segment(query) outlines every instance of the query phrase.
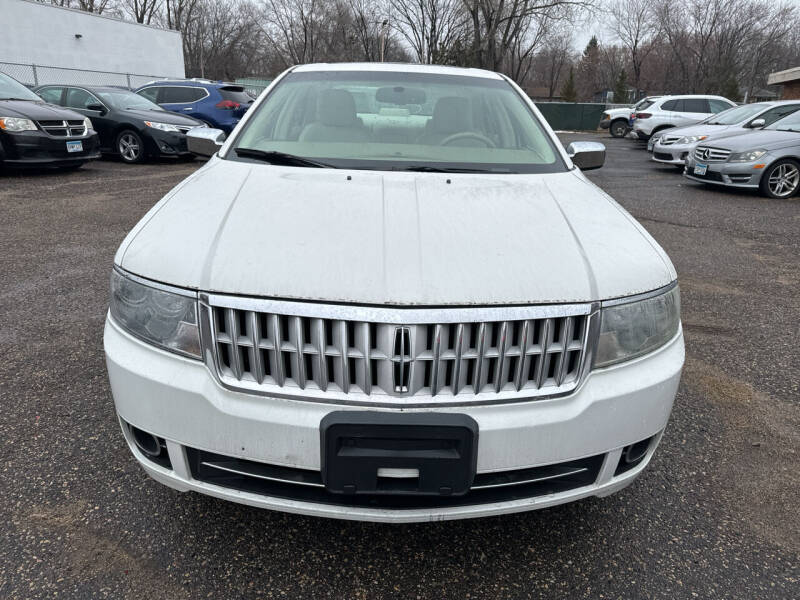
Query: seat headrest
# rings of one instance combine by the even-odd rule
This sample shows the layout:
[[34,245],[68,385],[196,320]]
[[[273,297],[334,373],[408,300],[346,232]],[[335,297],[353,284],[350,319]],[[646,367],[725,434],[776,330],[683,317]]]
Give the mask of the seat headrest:
[[343,127],[356,125],[358,122],[356,111],[355,102],[351,94],[345,90],[335,89],[329,89],[323,91],[320,95],[318,101],[318,114],[320,122],[325,125]]
[[434,132],[447,134],[472,130],[470,107],[469,101],[465,98],[459,97],[442,97],[436,102],[431,120],[429,124],[430,130]]

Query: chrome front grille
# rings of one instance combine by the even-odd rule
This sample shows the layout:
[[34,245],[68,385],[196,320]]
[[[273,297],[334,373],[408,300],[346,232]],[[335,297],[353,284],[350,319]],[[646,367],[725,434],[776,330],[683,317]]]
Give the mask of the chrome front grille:
[[[504,398],[560,395],[576,388],[586,367],[592,317],[592,305],[516,308],[513,315],[504,315],[504,309],[456,309],[449,315],[446,309],[432,311],[438,319],[431,318],[430,311],[411,309],[364,309],[367,319],[354,314],[335,315],[337,307],[287,302],[251,301],[211,295],[202,309],[206,323],[206,347],[211,356],[210,365],[223,383],[235,389],[336,401],[378,400],[414,404],[427,398],[434,403],[450,400],[495,400]],[[471,314],[490,318],[472,321]],[[347,312],[354,313],[360,309],[347,306]]]
[[43,120],[37,122],[40,128],[46,133],[53,137],[80,137],[86,134],[85,122],[82,120]]
[[694,152],[694,158],[701,161],[716,162],[723,162],[727,160],[731,153],[730,150],[705,146],[698,146]]

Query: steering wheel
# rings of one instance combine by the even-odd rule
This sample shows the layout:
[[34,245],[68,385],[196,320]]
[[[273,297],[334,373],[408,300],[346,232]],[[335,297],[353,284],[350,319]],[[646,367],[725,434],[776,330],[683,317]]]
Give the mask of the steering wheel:
[[451,135],[443,139],[440,143],[441,146],[449,145],[453,142],[458,140],[471,138],[483,142],[488,148],[496,148],[496,144],[492,140],[485,136],[476,132],[459,132]]

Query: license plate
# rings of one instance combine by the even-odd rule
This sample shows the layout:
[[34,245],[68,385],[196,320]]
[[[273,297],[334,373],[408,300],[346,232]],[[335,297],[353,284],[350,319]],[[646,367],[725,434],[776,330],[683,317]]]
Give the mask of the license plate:
[[67,141],[66,144],[66,148],[68,153],[81,152],[83,149],[82,145],[82,141]]
[[323,481],[328,492],[349,495],[373,494],[451,496],[463,495],[469,491],[476,472],[478,433],[478,424],[471,418],[465,415],[447,413],[411,413],[394,415],[380,412],[338,411],[327,415],[321,422],[321,460]]
[[704,164],[696,164],[693,173],[700,176],[705,176],[707,171],[708,166]]
[[654,148],[654,144],[655,142],[651,139],[648,143],[647,147],[648,151],[650,151],[652,152]]

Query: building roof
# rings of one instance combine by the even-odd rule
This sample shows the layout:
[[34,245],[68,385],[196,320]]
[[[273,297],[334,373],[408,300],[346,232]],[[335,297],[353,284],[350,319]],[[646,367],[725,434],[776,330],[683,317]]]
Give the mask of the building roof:
[[800,66],[797,67],[777,72],[769,74],[767,81],[768,85],[775,85],[795,81],[800,81]]

